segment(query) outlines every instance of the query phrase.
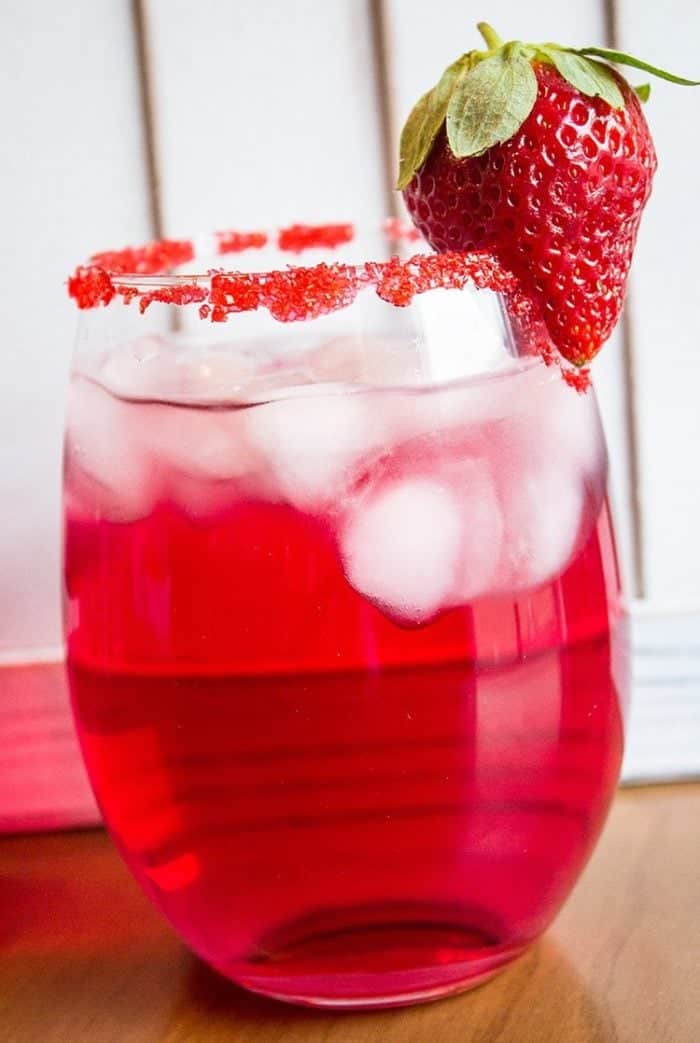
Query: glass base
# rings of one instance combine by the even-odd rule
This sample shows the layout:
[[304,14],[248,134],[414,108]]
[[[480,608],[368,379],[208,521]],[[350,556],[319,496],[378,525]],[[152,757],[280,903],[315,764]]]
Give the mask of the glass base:
[[354,919],[343,926],[337,914],[324,924],[320,918],[292,925],[265,938],[247,960],[215,967],[218,971],[244,988],[267,997],[296,1004],[337,1009],[382,1008],[426,1002],[477,987],[526,950],[527,943],[497,943],[494,938],[479,928],[455,924],[408,920],[386,923],[358,923],[356,910]]

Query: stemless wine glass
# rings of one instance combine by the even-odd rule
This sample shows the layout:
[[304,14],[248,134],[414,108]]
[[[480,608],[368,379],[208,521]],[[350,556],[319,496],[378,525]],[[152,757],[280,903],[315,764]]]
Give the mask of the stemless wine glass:
[[[70,281],[71,292],[83,308],[71,382],[65,454],[65,610],[68,663],[75,718],[90,778],[110,833],[141,887],[193,951],[226,976],[251,990],[299,1003],[343,1007],[398,1005],[436,997],[481,983],[543,932],[569,893],[597,840],[619,773],[626,678],[619,579],[606,494],[606,453],[594,394],[578,394],[532,351],[535,335],[507,277],[485,258],[419,257],[412,262],[307,264],[294,268],[263,240],[231,234],[215,240],[218,251],[251,246],[248,272],[194,276],[153,274],[192,255],[191,243],[173,243],[99,256]],[[277,236],[277,247],[343,245],[342,257],[359,248],[350,231],[297,228]]]

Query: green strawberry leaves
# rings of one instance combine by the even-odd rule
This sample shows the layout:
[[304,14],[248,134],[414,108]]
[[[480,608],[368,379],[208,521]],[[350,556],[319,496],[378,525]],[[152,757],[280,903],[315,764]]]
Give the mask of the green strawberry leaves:
[[[480,155],[495,145],[509,140],[520,128],[534,107],[538,88],[533,62],[552,63],[563,78],[585,96],[600,97],[616,110],[625,106],[620,74],[613,71],[608,62],[630,66],[679,85],[698,86],[700,82],[682,78],[622,52],[605,48],[590,47],[579,49],[561,47],[551,43],[541,44],[505,43],[486,22],[477,25],[488,49],[464,54],[447,68],[435,87],[422,96],[409,115],[401,135],[398,190],[404,189],[423,165],[444,123],[452,152],[460,158]],[[634,88],[640,100],[647,101],[650,92],[648,83]]]
[[415,172],[423,165],[434,140],[446,118],[449,103],[456,80],[469,68],[470,60],[468,55],[464,55],[446,69],[437,85],[422,96],[411,112],[401,134],[400,143],[400,162],[397,189],[403,189],[409,183]]
[[624,107],[624,99],[617,80],[609,66],[576,53],[545,44],[538,50],[552,62],[562,77],[582,93],[590,97],[599,96],[613,108],[619,109]]
[[493,55],[482,60],[456,83],[447,108],[447,137],[453,153],[458,157],[477,156],[498,143],[506,141],[516,133],[533,108],[537,95],[537,80],[529,59],[520,45],[512,44],[504,47]]
[[537,80],[528,55],[520,44],[510,44],[498,47],[495,52],[468,52],[446,69],[437,85],[421,97],[409,115],[400,138],[399,174],[396,187],[400,190],[406,187],[423,164],[441,127],[446,120],[448,138],[451,147],[457,156],[478,155],[496,143],[507,140],[517,131],[532,110],[537,96]]
[[648,82],[634,87],[633,89],[637,95],[640,100],[644,103],[648,102],[651,92],[651,86]]
[[573,52],[582,56],[595,56],[616,64],[628,66],[647,72],[657,77],[678,85],[689,86],[700,86],[700,81],[693,81],[676,75],[661,69],[635,57],[619,51],[606,48],[588,47]]

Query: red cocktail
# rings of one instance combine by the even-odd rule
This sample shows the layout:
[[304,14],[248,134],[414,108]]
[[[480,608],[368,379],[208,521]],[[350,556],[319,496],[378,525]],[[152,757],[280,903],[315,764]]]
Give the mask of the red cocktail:
[[[466,289],[417,296],[407,312],[376,302],[326,313],[311,341],[285,343],[288,327],[275,326],[276,343],[235,340],[235,316],[213,344],[184,331],[114,341],[78,355],[72,381],[66,449],[66,609],[69,665],[76,719],[90,776],[111,833],[143,888],[193,950],[230,978],[254,990],[300,1002],[343,1006],[396,1004],[443,994],[483,980],[540,934],[561,906],[593,849],[615,787],[621,756],[625,660],[615,548],[605,496],[606,455],[594,396],[578,394],[537,357],[514,357],[514,343],[527,348],[526,333],[501,317],[494,294]],[[455,316],[439,301],[459,297],[468,341],[456,366],[480,357],[477,374],[455,370]],[[367,315],[377,308],[385,328],[370,336]]]

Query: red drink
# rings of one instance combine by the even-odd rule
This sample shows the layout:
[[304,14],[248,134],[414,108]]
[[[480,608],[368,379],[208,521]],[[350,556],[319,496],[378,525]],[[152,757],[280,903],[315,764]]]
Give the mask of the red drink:
[[66,450],[66,567],[69,664],[75,713],[88,770],[111,832],[142,887],[194,950],[232,979],[255,990],[299,1001],[351,1006],[399,1003],[464,987],[489,975],[540,933],[559,909],[592,851],[616,784],[622,749],[621,697],[625,689],[616,558],[605,499],[605,455],[593,397],[578,396],[538,364],[440,390],[306,388],[248,407],[123,400],[82,376],[74,380]]

